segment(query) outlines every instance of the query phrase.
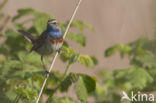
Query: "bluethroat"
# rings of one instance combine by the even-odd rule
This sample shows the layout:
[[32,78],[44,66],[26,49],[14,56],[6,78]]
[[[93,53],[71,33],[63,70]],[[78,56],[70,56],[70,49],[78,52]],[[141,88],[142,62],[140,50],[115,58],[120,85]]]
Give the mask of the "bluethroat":
[[40,38],[36,38],[29,33],[26,32],[22,30],[18,30],[19,33],[23,34],[25,38],[31,42],[33,46],[31,50],[31,51],[35,51],[39,54],[41,55],[41,61],[44,69],[46,69],[43,61],[43,56],[47,55],[52,54],[60,50],[60,48],[62,45],[63,41],[63,37],[61,28],[60,28],[58,23],[56,19],[49,19],[47,23],[47,27],[45,31],[43,31],[43,33],[38,37]]

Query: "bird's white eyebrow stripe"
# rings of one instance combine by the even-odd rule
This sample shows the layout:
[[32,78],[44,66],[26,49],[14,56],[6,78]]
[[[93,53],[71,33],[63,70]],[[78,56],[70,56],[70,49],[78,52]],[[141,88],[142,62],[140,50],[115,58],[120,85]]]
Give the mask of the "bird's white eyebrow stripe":
[[57,23],[56,19],[55,21],[52,21],[52,23]]

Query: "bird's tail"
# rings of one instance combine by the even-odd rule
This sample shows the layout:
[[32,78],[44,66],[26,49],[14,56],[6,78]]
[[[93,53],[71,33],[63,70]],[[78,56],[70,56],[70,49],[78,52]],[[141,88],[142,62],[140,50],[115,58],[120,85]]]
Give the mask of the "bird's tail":
[[29,42],[34,43],[36,39],[36,38],[29,33],[24,31],[25,30],[18,30],[18,32],[24,35],[24,36]]

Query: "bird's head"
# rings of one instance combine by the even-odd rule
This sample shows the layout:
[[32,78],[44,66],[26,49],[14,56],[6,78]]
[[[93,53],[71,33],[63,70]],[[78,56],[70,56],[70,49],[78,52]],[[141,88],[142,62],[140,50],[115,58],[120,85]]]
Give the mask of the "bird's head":
[[53,38],[58,38],[62,37],[62,32],[61,28],[60,28],[58,23],[56,19],[49,19],[47,23],[47,31],[49,35]]
[[47,23],[47,27],[48,31],[56,31],[60,29],[58,23],[56,19],[49,19]]

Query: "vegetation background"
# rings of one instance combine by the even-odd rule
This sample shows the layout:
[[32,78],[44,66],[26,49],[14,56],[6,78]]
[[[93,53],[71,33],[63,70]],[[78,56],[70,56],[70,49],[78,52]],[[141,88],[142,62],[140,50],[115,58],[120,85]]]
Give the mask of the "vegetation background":
[[[91,62],[88,64],[81,61],[82,64],[74,63],[69,71],[69,72],[79,73],[83,73],[92,76],[91,83],[96,81],[97,87],[94,93],[88,94],[93,96],[93,98],[87,100],[92,103],[96,102],[99,103],[114,103],[114,101],[120,102],[121,93],[115,91],[118,90],[124,90],[128,92],[132,90],[140,90],[144,92],[154,92],[156,87],[152,88],[151,86],[155,85],[155,44],[154,40],[155,30],[155,24],[156,16],[154,12],[156,8],[155,5],[156,4],[155,0],[148,0],[150,1],[142,0],[120,0],[118,1],[114,0],[92,1],[88,0],[84,0],[81,5],[79,11],[77,15],[76,20],[81,20],[88,24],[84,25],[84,23],[76,21],[74,27],[69,31],[73,33],[77,32],[81,33],[82,28],[80,28],[83,24],[84,28],[83,34],[84,34],[86,38],[86,44],[84,48],[84,37],[80,37],[80,40],[74,39],[76,42],[72,41],[74,37],[68,37],[67,41],[71,48],[75,50],[79,53],[95,56],[98,60],[98,64],[96,64],[95,59],[91,58]],[[3,31],[1,31],[2,36],[1,43],[5,42],[4,43],[4,47],[9,45],[11,49],[15,49],[15,51],[10,53],[6,55],[6,51],[1,53],[5,55],[3,57],[1,54],[1,62],[2,73],[1,78],[3,82],[2,83],[6,82],[6,84],[13,87],[12,90],[15,90],[17,95],[25,94],[24,99],[32,101],[32,99],[36,96],[34,92],[33,93],[29,92],[30,88],[20,87],[15,83],[15,85],[11,84],[12,82],[8,81],[4,81],[9,78],[4,76],[12,73],[13,69],[10,73],[10,66],[15,65],[15,63],[10,64],[12,61],[9,56],[13,57],[26,56],[29,50],[30,46],[16,31],[17,28],[23,28],[20,23],[22,23],[13,21],[13,20],[18,14],[17,10],[27,8],[34,8],[33,10],[29,9],[28,14],[34,11],[39,13],[34,14],[32,15],[37,15],[41,12],[52,14],[54,16],[60,21],[63,21],[59,23],[65,23],[69,18],[73,10],[76,1],[70,0],[65,1],[53,0],[13,0],[9,0],[0,12],[6,16],[1,16],[0,24],[5,26],[7,19],[9,20],[6,26]],[[53,71],[58,71],[63,73],[67,64],[68,63],[63,64],[61,60],[62,59],[58,59]],[[37,31],[30,31],[38,34],[43,30],[40,30],[40,24],[35,24],[35,22],[23,24],[27,27],[34,26]],[[71,90],[67,93],[55,93],[57,97],[61,95],[65,96],[72,96],[75,100],[77,98],[76,93],[70,92]],[[13,37],[19,35],[20,41],[13,45],[21,45],[14,48],[12,44],[15,40],[12,43],[11,41]],[[2,89],[3,93],[7,93],[8,87],[7,89],[5,84]],[[31,59],[26,60],[29,66],[33,62],[35,62]],[[3,41],[5,37],[8,38],[10,37],[10,43]],[[8,71],[4,70],[5,63],[8,63]],[[33,75],[28,73],[29,74],[24,74],[24,78],[30,77]],[[86,102],[86,98],[78,97],[82,102]],[[23,13],[22,20],[27,17],[24,16],[27,11],[22,11]],[[14,100],[15,97],[10,97],[8,103]],[[90,25],[94,27],[96,31],[92,31]],[[37,61],[38,64],[32,64],[39,67],[40,61]],[[124,58],[120,58],[121,53],[121,56],[130,55]],[[17,62],[17,67],[12,67],[18,69],[19,64]],[[102,70],[99,75],[97,72],[98,70]],[[14,54],[14,52],[19,52],[19,55]],[[120,70],[126,68],[130,68],[132,69]],[[139,76],[137,80],[133,77]],[[28,50],[23,53],[21,51],[26,50],[24,49]],[[7,28],[13,28],[13,31],[9,29]],[[5,56],[9,57],[7,61]],[[112,70],[111,72],[107,72],[107,70]],[[21,103],[24,102],[22,97]],[[62,28],[66,26],[62,24]],[[22,61],[22,57],[20,57],[20,61]],[[31,73],[36,71],[28,70],[32,72]],[[92,79],[97,76],[97,79]],[[130,43],[129,46],[125,44]],[[91,67],[87,68],[89,64]],[[1,4],[4,1],[0,1]],[[35,18],[35,19],[37,23],[37,18]],[[116,53],[118,50],[120,53]],[[12,81],[12,77],[10,77],[11,81]],[[4,100],[8,100],[3,97]],[[66,103],[66,100],[62,100]],[[154,73],[153,75],[150,70]],[[78,79],[74,80],[77,82]],[[86,29],[88,27],[91,29]],[[145,37],[141,39],[140,37]],[[112,57],[106,58],[108,56]],[[115,54],[112,56],[110,55]]]

